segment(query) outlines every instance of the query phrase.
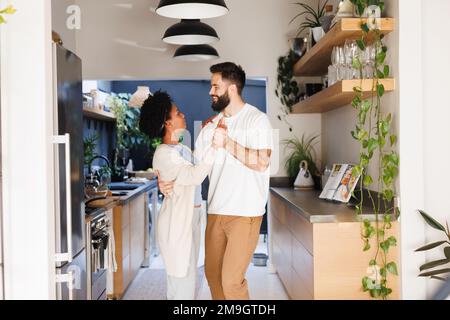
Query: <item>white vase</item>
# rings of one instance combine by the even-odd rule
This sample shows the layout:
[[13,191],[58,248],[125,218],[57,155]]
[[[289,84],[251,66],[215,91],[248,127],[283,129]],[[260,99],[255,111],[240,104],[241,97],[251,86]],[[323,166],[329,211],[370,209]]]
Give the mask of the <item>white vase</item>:
[[145,86],[138,86],[137,90],[131,97],[129,102],[129,106],[132,107],[138,108],[142,107],[142,106],[145,101],[151,94],[149,87]]
[[312,28],[312,31],[314,39],[316,43],[326,34],[321,26],[319,27]]

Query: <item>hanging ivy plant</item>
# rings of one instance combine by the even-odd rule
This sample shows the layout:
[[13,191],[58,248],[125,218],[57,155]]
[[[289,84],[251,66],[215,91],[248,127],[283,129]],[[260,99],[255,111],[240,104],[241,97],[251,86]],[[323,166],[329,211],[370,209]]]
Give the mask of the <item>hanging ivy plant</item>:
[[276,96],[279,98],[282,105],[282,110],[283,114],[278,115],[278,119],[285,122],[289,127],[289,131],[293,132],[292,125],[288,122],[287,117],[292,111],[292,107],[299,102],[300,98],[300,92],[298,84],[294,76],[294,66],[298,59],[298,58],[293,50],[290,50],[288,54],[284,56],[279,57],[278,62],[278,68],[277,87],[275,91]]
[[[372,67],[373,81],[371,94],[368,99],[363,99],[362,88],[362,79],[360,87],[354,87],[355,97],[351,104],[358,112],[358,117],[356,129],[350,133],[360,144],[360,156],[359,165],[354,168],[354,174],[361,174],[362,178],[360,201],[356,208],[357,214],[361,216],[365,199],[363,191],[364,186],[368,191],[368,200],[375,215],[375,221],[363,220],[362,225],[361,236],[364,244],[362,249],[367,252],[371,247],[370,240],[375,239],[376,248],[375,253],[369,263],[369,267],[373,272],[372,277],[364,276],[362,280],[362,285],[364,292],[368,292],[373,298],[387,299],[392,292],[388,282],[387,274],[398,275],[397,264],[393,261],[388,261],[387,257],[390,249],[397,244],[397,239],[393,236],[387,237],[387,233],[392,227],[391,220],[393,216],[399,217],[399,210],[393,204],[395,189],[395,181],[398,175],[399,165],[399,157],[395,149],[397,137],[392,131],[392,113],[383,114],[381,99],[386,91],[380,80],[389,77],[390,69],[385,61],[388,48],[384,45],[383,40],[384,35],[377,29],[371,30],[365,21],[361,20],[362,37],[356,42],[363,52],[368,44],[368,33],[374,33],[375,60]],[[378,158],[379,165],[377,169],[378,180],[374,181],[368,170],[374,159]],[[363,65],[361,57],[356,57],[353,61],[353,67],[362,73]],[[378,193],[372,192],[368,189],[375,182],[378,187]],[[354,1],[365,5],[369,1]],[[359,8],[358,13],[364,11]]]

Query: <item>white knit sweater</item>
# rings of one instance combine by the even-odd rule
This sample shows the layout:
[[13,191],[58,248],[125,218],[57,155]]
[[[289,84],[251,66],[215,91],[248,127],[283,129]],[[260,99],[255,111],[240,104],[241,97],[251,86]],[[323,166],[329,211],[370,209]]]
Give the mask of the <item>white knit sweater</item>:
[[173,193],[170,197],[166,197],[163,202],[158,218],[156,230],[156,236],[165,265],[167,274],[176,277],[185,277],[187,274],[192,242],[192,223],[194,204],[194,198],[195,186],[201,184],[211,170],[215,154],[215,150],[210,147],[203,158],[195,165],[186,160],[173,148],[167,145],[162,144],[156,149],[153,160],[153,169],[158,170],[162,181],[175,181]]

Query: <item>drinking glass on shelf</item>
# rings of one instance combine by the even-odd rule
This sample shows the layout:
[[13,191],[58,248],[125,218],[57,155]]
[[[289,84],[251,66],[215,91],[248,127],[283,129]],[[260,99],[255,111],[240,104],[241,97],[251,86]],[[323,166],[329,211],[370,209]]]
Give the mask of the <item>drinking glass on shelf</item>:
[[363,55],[363,59],[362,64],[363,62],[364,77],[365,79],[369,79],[373,78],[375,61],[376,49],[374,45],[367,45],[365,49]]
[[328,68],[328,87],[329,87],[336,83],[337,79],[337,71],[336,66],[332,64]]

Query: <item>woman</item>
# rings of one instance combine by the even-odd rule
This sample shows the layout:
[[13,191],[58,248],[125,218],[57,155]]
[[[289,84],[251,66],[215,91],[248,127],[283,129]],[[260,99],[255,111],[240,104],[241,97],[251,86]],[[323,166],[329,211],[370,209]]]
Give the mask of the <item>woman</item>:
[[215,150],[224,146],[226,134],[225,129],[216,129],[211,147],[205,152],[203,157],[194,166],[192,153],[189,148],[179,143],[181,135],[186,128],[186,122],[184,116],[178,109],[167,93],[159,91],[146,100],[141,110],[140,130],[151,138],[162,138],[162,144],[156,149],[153,160],[153,169],[158,171],[159,177],[164,181],[175,181],[173,192],[171,196],[164,199],[157,222],[156,236],[166,268],[167,276],[167,300],[195,300],[195,286],[200,237],[201,205],[201,184],[211,170],[215,155]]

